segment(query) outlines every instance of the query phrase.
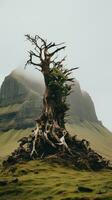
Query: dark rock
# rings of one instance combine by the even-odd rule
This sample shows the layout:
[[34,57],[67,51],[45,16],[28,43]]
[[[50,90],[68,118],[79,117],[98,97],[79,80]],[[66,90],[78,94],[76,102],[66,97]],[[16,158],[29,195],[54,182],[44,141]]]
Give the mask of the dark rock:
[[4,180],[0,180],[0,186],[6,186],[8,183],[8,181]]
[[39,174],[39,172],[38,171],[34,171],[34,174]]
[[93,192],[93,189],[89,188],[90,187],[78,186],[78,191],[81,192]]
[[19,175],[27,175],[28,173],[28,171],[24,169],[23,169],[19,171]]

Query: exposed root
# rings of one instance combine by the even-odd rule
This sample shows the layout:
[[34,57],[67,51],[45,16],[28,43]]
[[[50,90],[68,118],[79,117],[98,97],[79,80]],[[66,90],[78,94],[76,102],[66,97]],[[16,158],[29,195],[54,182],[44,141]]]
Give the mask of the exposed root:
[[71,137],[68,132],[64,129],[57,128],[52,130],[50,125],[47,129],[47,130],[43,132],[41,127],[37,126],[28,137],[24,137],[22,138],[18,141],[20,144],[18,148],[8,157],[8,159],[3,162],[3,166],[7,166],[23,161],[27,161],[33,159],[43,159],[46,161],[51,162],[55,162],[57,163],[66,165],[71,166],[78,169],[93,170],[100,170],[104,168],[108,168],[109,166],[109,161],[106,160],[100,155],[90,148],[89,142],[88,141],[84,139],[82,140],[78,140],[76,136]]

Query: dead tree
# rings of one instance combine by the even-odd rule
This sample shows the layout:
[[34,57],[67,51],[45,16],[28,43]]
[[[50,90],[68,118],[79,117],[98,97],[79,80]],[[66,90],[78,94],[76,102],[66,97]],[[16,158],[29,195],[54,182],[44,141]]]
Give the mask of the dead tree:
[[[42,131],[44,139],[53,147],[55,148],[55,144],[49,139],[50,137],[55,140],[57,140],[57,143],[61,144],[60,138],[65,137],[64,133],[65,129],[65,120],[66,112],[68,111],[69,107],[69,106],[66,101],[67,96],[71,93],[73,82],[73,78],[70,78],[69,76],[73,70],[77,69],[78,68],[67,69],[66,70],[63,64],[65,60],[65,56],[62,60],[57,60],[57,58],[56,54],[62,50],[63,50],[67,47],[62,43],[60,44],[56,44],[52,42],[48,43],[48,42],[37,35],[34,37],[29,36],[31,35],[26,35],[27,40],[29,40],[33,46],[33,50],[29,50],[29,58],[25,66],[30,65],[35,66],[35,69],[39,70],[43,74],[45,85],[45,91],[43,99],[43,109],[42,114],[38,120],[37,121],[38,125],[41,129],[43,123],[43,129]],[[48,129],[47,131],[49,125],[51,126],[50,131],[50,133]],[[60,132],[60,136],[58,136],[59,132]],[[58,130],[58,135],[57,133],[57,128]]]
[[[69,108],[67,101],[67,97],[72,91],[72,87],[74,79],[70,77],[72,71],[78,68],[66,69],[64,66],[65,56],[62,60],[57,60],[57,53],[65,49],[65,45],[63,43],[59,44],[56,44],[52,42],[48,43],[48,42],[37,35],[34,37],[29,36],[31,35],[26,35],[26,38],[30,41],[33,46],[33,50],[29,50],[29,58],[26,63],[26,66],[31,65],[41,72],[44,78],[45,86],[45,90],[43,98],[43,107],[41,116],[36,121],[36,126],[34,130],[32,130],[32,134],[27,137],[24,137],[18,141],[20,145],[17,150],[14,151],[3,164],[6,166],[7,165],[16,163],[22,160],[26,160],[48,158],[52,158],[53,156],[62,162],[67,164],[73,166],[73,165],[79,169],[88,169],[99,170],[103,168],[108,167],[108,162],[104,159],[98,154],[89,147],[89,142],[85,140],[78,140],[75,135],[72,137],[67,131],[65,126],[65,122],[66,114]],[[27,148],[23,146],[27,144]]]

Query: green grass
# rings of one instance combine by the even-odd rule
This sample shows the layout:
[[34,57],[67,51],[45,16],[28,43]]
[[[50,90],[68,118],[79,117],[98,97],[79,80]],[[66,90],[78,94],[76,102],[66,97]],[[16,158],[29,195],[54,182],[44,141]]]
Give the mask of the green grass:
[[112,133],[108,131],[109,130],[97,123],[94,123],[85,121],[85,122],[80,124],[80,125],[75,124],[73,125],[68,125],[68,127],[67,127],[69,131],[72,135],[76,134],[78,138],[84,139],[84,138],[88,140],[89,141],[92,148],[99,153],[104,157],[112,161]]
[[[0,200],[9,200],[7,199],[16,200],[26,200],[24,199],[31,200],[51,200],[49,199],[58,200],[93,200],[93,199],[100,200],[112,200],[112,171],[93,172],[77,171],[76,170],[64,167],[54,164],[55,165],[50,165],[47,163],[40,161],[29,161],[31,162],[18,164],[0,173],[0,180],[7,180],[9,183],[5,186],[0,186]],[[78,186],[88,187],[92,189],[94,190],[91,192],[79,192],[78,190]],[[11,183],[11,182],[14,178],[18,178],[18,183]]]
[[[30,161],[30,162],[18,164],[4,171],[3,171],[1,167],[0,176],[0,180],[7,180],[8,184],[5,186],[0,186],[0,200],[45,200],[112,200],[112,171],[107,170],[98,172],[77,171],[72,168],[69,168],[55,164],[51,165],[42,161]],[[78,135],[78,138],[85,138],[89,140],[91,144],[92,148],[93,148],[99,152],[105,157],[112,160],[112,136],[107,129],[97,124],[96,124],[86,122],[79,125],[66,125],[70,133]],[[0,133],[0,155],[1,161],[17,147],[17,141],[22,137],[27,135],[31,133],[31,129],[24,130],[12,130],[5,132]],[[88,187],[94,190],[91,192],[78,192],[78,186]],[[18,183],[10,183],[14,178],[18,178]]]
[[31,131],[31,129],[27,129],[23,130],[22,129],[18,130],[12,130],[12,129],[6,132],[1,132],[0,135],[0,158],[3,158],[8,155],[16,148],[17,148],[18,144],[17,141],[21,138],[25,136],[29,135],[29,134]]

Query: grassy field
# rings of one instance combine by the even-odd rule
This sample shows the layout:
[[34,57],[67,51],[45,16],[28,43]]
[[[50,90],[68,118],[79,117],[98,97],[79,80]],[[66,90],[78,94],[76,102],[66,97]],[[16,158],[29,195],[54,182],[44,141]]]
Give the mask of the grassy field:
[[[50,164],[46,162],[40,161],[30,161],[30,162],[18,164],[8,169],[4,170],[1,165],[0,172],[0,200],[46,200],[112,200],[112,171],[108,170],[97,172],[77,171],[73,168],[69,168],[55,164]],[[91,144],[91,146],[105,157],[112,160],[112,136],[107,129],[102,127],[99,125],[86,122],[80,125],[68,125],[67,127],[71,134],[75,134],[78,135],[78,138],[85,138],[89,140]],[[0,133],[0,157],[1,161],[17,147],[17,140],[24,136],[28,135],[31,131],[31,129],[24,130],[11,130],[7,132]],[[2,186],[2,181],[6,180],[6,184]]]
[[[47,163],[40,161],[29,161],[31,162],[18,164],[0,173],[0,180],[7,180],[7,184],[4,186],[0,186],[0,200],[9,200],[7,199],[16,200],[71,200],[112,200],[112,171],[93,172],[79,171],[54,164],[50,165]],[[80,189],[83,188],[83,191]]]
[[1,132],[0,135],[0,158],[3,158],[10,154],[16,147],[17,149],[18,144],[17,141],[21,138],[30,134],[31,130],[32,129],[20,130],[11,130],[13,129],[10,130],[6,132]]
[[107,129],[99,124],[90,122],[84,122],[79,125],[73,124],[75,125],[68,125],[67,127],[69,131],[72,135],[77,135],[77,137],[83,139],[83,138],[87,139],[90,143],[91,147],[99,153],[104,157],[112,161],[112,133]]

